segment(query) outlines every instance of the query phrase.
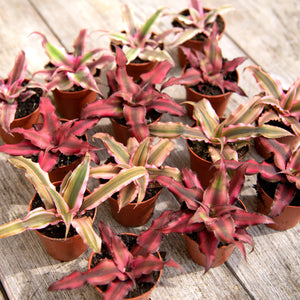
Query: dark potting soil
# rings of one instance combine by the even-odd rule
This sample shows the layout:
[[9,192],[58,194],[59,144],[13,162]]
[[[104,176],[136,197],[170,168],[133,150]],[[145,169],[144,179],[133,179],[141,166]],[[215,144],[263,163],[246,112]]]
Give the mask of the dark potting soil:
[[[55,225],[48,225],[47,227],[37,230],[42,234],[52,238],[65,238],[65,236],[66,228],[64,223],[61,222]],[[45,206],[40,197],[37,193],[36,195],[33,201],[32,200],[32,205],[31,210],[35,209],[36,208],[41,207],[45,208]],[[67,237],[71,237],[77,234],[75,228],[71,225],[69,232]],[[93,217],[95,213],[95,209],[93,209],[88,211],[83,215],[85,216],[93,218]]]
[[[209,144],[208,144],[203,141],[194,141],[188,140],[188,144],[190,148],[191,148],[193,152],[203,159],[212,162],[212,160],[209,151],[209,147],[208,149]],[[247,145],[237,150],[238,156],[238,158],[241,158],[245,156],[249,150],[249,148]],[[231,144],[233,149],[235,148],[234,145],[235,144]]]
[[[135,288],[133,290],[129,291],[125,298],[125,299],[129,298],[133,298],[143,294],[144,293],[150,290],[154,285],[154,283],[150,282],[140,282],[138,281]],[[112,257],[105,243],[103,242],[102,244],[101,253],[95,253],[92,259],[91,266],[91,268],[94,268],[101,260],[105,258],[112,259]],[[127,235],[125,234],[121,234],[120,236],[122,240],[128,249],[130,252],[136,243],[136,236]],[[158,282],[157,281],[159,277],[159,272],[154,270],[151,274],[154,282]],[[104,292],[108,289],[108,285],[99,285],[98,287]]]
[[[79,157],[75,155],[69,155],[60,154],[60,155],[57,162],[55,166],[55,168],[71,165],[72,163],[78,159],[79,159]],[[32,156],[31,159],[34,162],[38,162],[38,156]]]
[[15,115],[15,117],[16,119],[24,117],[30,114],[35,111],[38,107],[40,102],[40,97],[42,96],[43,92],[44,91],[40,88],[28,88],[28,90],[32,90],[36,93],[29,98],[25,101],[21,101],[21,97],[19,97],[16,99],[17,103],[17,109]]
[[270,125],[274,126],[279,127],[288,131],[293,134],[294,134],[293,129],[292,130],[291,126],[288,126],[283,123],[283,122],[276,120],[272,120],[266,123],[269,125]]
[[[216,21],[218,29],[218,32],[219,34],[224,31],[225,25],[225,24],[221,16],[219,15],[217,15]],[[194,40],[203,41],[207,38],[207,35],[203,33],[199,33],[195,37],[191,38]],[[178,27],[183,28],[182,24],[178,21],[177,20],[173,20],[172,22],[172,26],[174,27]],[[189,14],[189,10],[187,9],[181,12],[181,14],[185,16],[188,16]],[[205,9],[203,10],[206,12],[209,10]],[[213,22],[210,26],[211,27],[213,26]]]
[[[150,124],[156,121],[161,115],[161,113],[160,113],[155,110],[152,110],[146,113],[146,120],[147,124]],[[122,125],[127,126],[127,122],[126,122],[125,118],[116,118],[114,119],[118,124]]]
[[[277,188],[278,183],[276,182],[271,182],[264,180],[259,174],[257,178],[257,179],[261,188],[265,191],[268,196],[274,199],[275,192]],[[294,206],[300,206],[300,191],[298,190],[297,190],[295,195],[289,205]],[[288,184],[292,185],[289,183],[288,183]],[[259,192],[258,195],[259,197]]]
[[[196,92],[202,94],[212,96],[217,96],[223,94],[223,93],[220,87],[212,85],[206,83],[204,84],[200,84],[196,86],[192,86],[191,88]],[[237,82],[238,79],[236,70],[232,72],[229,72],[224,78],[224,80],[227,80],[231,82]],[[225,93],[230,92],[229,90],[225,89],[224,92]]]

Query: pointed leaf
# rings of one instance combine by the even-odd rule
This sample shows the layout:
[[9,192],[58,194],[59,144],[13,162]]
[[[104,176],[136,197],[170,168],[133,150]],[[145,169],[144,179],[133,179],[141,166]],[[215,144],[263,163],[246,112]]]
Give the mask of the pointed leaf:
[[82,217],[80,218],[74,218],[72,221],[72,225],[83,240],[93,251],[100,253],[101,249],[102,240],[101,239],[96,233],[93,228],[93,226],[91,218],[87,217]]

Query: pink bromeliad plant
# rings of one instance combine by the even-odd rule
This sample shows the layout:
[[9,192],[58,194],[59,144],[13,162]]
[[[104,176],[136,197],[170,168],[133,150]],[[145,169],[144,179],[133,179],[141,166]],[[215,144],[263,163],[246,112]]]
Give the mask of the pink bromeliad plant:
[[264,102],[258,97],[254,97],[252,100],[242,104],[226,118],[220,119],[210,103],[206,98],[196,103],[187,101],[186,103],[193,106],[193,117],[196,122],[196,126],[191,126],[178,122],[159,122],[149,125],[150,134],[162,138],[183,138],[196,143],[202,142],[208,145],[208,150],[212,161],[215,162],[222,158],[238,160],[238,150],[250,143],[252,137],[263,136],[269,138],[274,138],[292,135],[289,132],[281,128],[264,124],[257,126],[253,123],[263,110],[264,106]]
[[[246,259],[244,243],[247,243],[253,246],[253,241],[251,237],[247,232],[246,227],[264,223],[274,223],[271,219],[263,215],[255,213],[250,213],[235,205],[244,183],[244,172],[243,168],[238,168],[231,180],[228,179],[224,163],[221,162],[220,166],[209,186],[205,189],[203,189],[196,175],[190,170],[186,168],[182,170],[183,184],[172,179],[160,175],[156,179],[162,186],[166,186],[170,192],[172,192],[181,204],[180,210],[176,211],[168,210],[162,213],[160,217],[154,220],[149,230],[143,233],[139,239],[139,244],[148,241],[150,237],[159,243],[164,234],[168,234],[172,232],[191,234],[195,234],[199,241],[199,249],[206,257],[205,273],[212,267],[218,245],[233,244],[239,249]],[[155,237],[152,231],[156,233]]]
[[123,169],[129,169],[137,166],[144,167],[146,175],[142,177],[120,190],[118,197],[118,204],[120,209],[135,200],[137,205],[141,203],[145,197],[147,188],[152,185],[156,187],[155,182],[156,177],[162,175],[173,178],[177,181],[181,181],[181,175],[179,169],[165,165],[164,162],[174,148],[175,144],[171,141],[167,139],[159,139],[155,143],[151,137],[146,137],[143,141],[139,142],[133,137],[129,138],[126,147],[121,143],[117,142],[113,137],[105,133],[96,133],[93,137],[101,140],[114,161],[94,168],[91,172],[92,176],[94,172],[98,174],[99,178],[103,178],[101,170],[106,174],[111,174],[112,177]]
[[235,170],[242,165],[246,175],[259,174],[263,180],[276,184],[274,199],[269,216],[274,217],[278,216],[287,205],[292,201],[296,194],[300,189],[300,146],[294,152],[288,146],[273,139],[267,139],[260,136],[260,141],[268,152],[272,154],[271,158],[260,163],[254,160],[250,160],[243,162],[237,162],[229,160],[225,162],[227,168]]
[[75,40],[73,45],[74,49],[73,53],[68,53],[64,48],[56,47],[48,41],[45,35],[38,32],[34,32],[42,37],[42,44],[52,66],[37,72],[35,74],[41,73],[45,75],[47,83],[46,86],[47,90],[51,90],[55,88],[62,90],[67,90],[75,86],[77,86],[91,90],[101,94],[98,88],[96,78],[93,77],[96,72],[96,68],[102,68],[115,60],[113,56],[107,49],[98,48],[87,51],[85,49],[87,37],[88,37],[86,29],[81,29],[79,34]]
[[106,99],[100,99],[86,106],[81,113],[81,119],[99,119],[103,117],[118,118],[124,118],[133,136],[139,141],[141,141],[150,134],[147,125],[146,114],[154,110],[160,113],[168,113],[179,116],[183,116],[186,110],[167,94],[162,92],[156,88],[156,85],[162,83],[171,67],[170,63],[166,61],[160,63],[150,72],[142,74],[140,82],[136,82],[127,74],[126,67],[126,57],[122,50],[117,47],[116,49],[117,53],[116,60],[117,65],[115,70],[111,70],[107,72],[107,76],[110,89],[110,96]]
[[71,227],[72,226],[88,246],[95,251],[100,251],[102,240],[94,231],[91,217],[86,215],[85,213],[97,207],[114,193],[131,182],[137,179],[145,174],[143,169],[138,167],[127,170],[118,174],[108,182],[100,186],[87,195],[85,193],[90,175],[90,155],[87,153],[82,161],[73,172],[69,172],[65,177],[57,190],[54,184],[50,182],[48,174],[40,168],[39,164],[33,162],[29,159],[19,156],[10,158],[9,161],[17,167],[21,169],[25,169],[25,174],[32,183],[42,201],[43,205],[33,209],[22,219],[17,219],[6,224],[0,225],[0,238],[3,238],[19,234],[27,230],[41,229],[51,225],[55,225],[61,223],[65,224],[65,237],[67,237]]
[[202,34],[206,37],[208,37],[212,31],[213,25],[216,22],[218,15],[232,9],[230,5],[224,5],[218,8],[210,9],[206,9],[203,7],[202,0],[189,0],[187,9],[175,14],[170,14],[174,16],[172,24],[182,28],[175,36],[174,42],[177,43],[180,41],[180,44],[194,37],[199,34]]
[[93,254],[99,256],[99,261],[95,266],[84,272],[75,271],[69,275],[54,283],[49,288],[50,291],[67,289],[76,289],[88,284],[96,286],[107,286],[106,291],[103,290],[104,300],[121,300],[127,298],[127,294],[135,289],[138,284],[143,283],[151,283],[154,285],[155,281],[153,277],[153,272],[160,272],[166,266],[181,268],[178,264],[171,260],[163,261],[154,253],[154,249],[157,245],[149,240],[147,244],[138,244],[138,236],[131,236],[132,242],[127,245],[122,238],[128,236],[125,234],[118,236],[115,232],[100,221],[99,226],[100,233],[107,250],[107,255],[100,253]]
[[299,120],[300,116],[300,77],[296,79],[287,91],[283,89],[282,85],[279,81],[272,78],[269,74],[265,72],[258,66],[250,66],[246,68],[250,70],[256,80],[264,93],[261,96],[263,100],[266,104],[265,108],[261,115],[258,119],[258,124],[264,124],[269,123],[275,126],[280,126],[280,122],[285,126],[290,128],[294,135],[300,136],[300,124]]
[[47,172],[53,169],[57,163],[61,155],[69,156],[74,155],[80,157],[84,156],[88,151],[95,162],[99,162],[99,159],[95,152],[97,148],[91,145],[86,141],[80,137],[84,135],[87,130],[95,124],[95,120],[72,120],[64,122],[56,115],[54,107],[50,99],[46,97],[42,97],[40,103],[40,111],[42,118],[42,123],[36,125],[30,129],[19,128],[15,128],[11,131],[19,133],[24,135],[25,140],[17,144],[5,144],[0,147],[0,151],[1,151],[14,156],[21,155],[27,157],[37,156],[39,164],[43,170]]
[[221,49],[218,44],[217,33],[217,27],[215,23],[211,33],[204,43],[203,52],[192,50],[189,48],[181,46],[181,48],[187,59],[187,65],[181,77],[173,77],[163,84],[163,89],[172,85],[185,85],[195,87],[197,87],[200,92],[202,87],[207,84],[218,87],[223,94],[226,91],[234,92],[240,95],[245,96],[244,92],[238,85],[237,81],[229,80],[228,74],[235,72],[238,66],[246,60],[246,57],[239,57],[229,61],[223,58]]
[[[31,97],[31,96],[36,93],[32,90],[28,89],[30,81],[24,85],[25,76],[27,67],[25,56],[25,52],[21,51],[16,58],[13,68],[8,75],[9,76],[5,79],[0,78],[0,124],[4,131],[9,132],[10,130],[10,125],[14,118],[17,110],[17,98],[21,100],[21,101],[25,101]],[[42,87],[38,84],[34,82],[34,87],[38,86],[40,88]]]

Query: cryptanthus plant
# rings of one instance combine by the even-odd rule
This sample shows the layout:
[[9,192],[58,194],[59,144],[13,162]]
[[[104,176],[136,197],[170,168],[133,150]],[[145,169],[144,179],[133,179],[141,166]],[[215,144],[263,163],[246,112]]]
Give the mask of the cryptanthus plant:
[[289,132],[281,128],[268,125],[265,124],[258,126],[252,124],[263,110],[264,104],[259,97],[254,97],[252,100],[242,104],[226,118],[220,119],[210,103],[206,98],[196,103],[187,101],[186,103],[193,106],[193,117],[196,122],[196,126],[191,126],[178,122],[166,122],[168,123],[159,122],[149,125],[150,135],[172,139],[181,137],[193,141],[205,142],[208,146],[210,155],[213,162],[217,161],[222,157],[229,159],[239,160],[237,151],[249,143],[252,137],[261,136],[272,138],[291,135]]
[[15,144],[5,144],[0,146],[0,151],[16,156],[21,155],[27,157],[37,156],[38,162],[42,169],[47,172],[53,170],[60,159],[61,155],[69,156],[74,155],[78,157],[83,157],[88,152],[94,161],[98,163],[99,159],[96,153],[97,148],[88,143],[89,142],[82,138],[86,131],[95,124],[95,120],[77,120],[63,121],[57,116],[55,108],[48,97],[42,97],[40,101],[40,113],[42,117],[41,123],[34,125],[31,129],[15,128],[11,131],[23,134],[25,139],[19,143]]
[[[87,283],[96,286],[107,286],[107,290],[103,291],[103,300],[111,300],[109,299],[120,300],[125,299],[128,292],[134,290],[139,283],[155,283],[153,276],[153,272],[161,272],[164,266],[176,267],[181,269],[178,264],[171,260],[164,261],[159,258],[156,253],[152,253],[153,247],[151,242],[143,245],[136,243],[132,245],[126,245],[122,239],[122,235],[118,236],[113,230],[100,221],[99,226],[100,234],[107,249],[108,257],[102,255],[102,259],[94,266],[88,270],[84,272],[75,271],[69,275],[54,283],[49,287],[49,291],[68,289],[74,289],[82,287]],[[138,242],[138,236],[132,237]]]
[[253,75],[263,92],[261,96],[263,100],[266,104],[265,108],[261,115],[258,119],[258,124],[263,124],[268,123],[272,124],[272,121],[282,123],[286,126],[290,128],[295,135],[300,136],[300,125],[299,121],[300,115],[300,77],[296,79],[290,87],[286,90],[283,89],[282,85],[279,80],[273,79],[271,75],[265,72],[258,66],[248,66],[247,68]]
[[212,267],[218,246],[223,245],[234,244],[242,253],[246,259],[245,242],[253,246],[253,241],[251,236],[247,232],[246,228],[251,225],[255,225],[265,223],[274,223],[271,219],[266,216],[255,213],[249,213],[242,208],[235,205],[244,183],[244,172],[243,168],[238,169],[230,181],[226,172],[225,165],[221,162],[218,169],[208,187],[203,189],[195,173],[186,168],[182,170],[183,183],[177,182],[174,179],[159,175],[156,179],[161,185],[167,187],[169,191],[173,193],[181,205],[180,209],[176,211],[168,210],[164,211],[161,216],[154,220],[150,228],[140,236],[139,241],[142,244],[152,239],[159,243],[164,235],[172,232],[190,234],[196,234],[199,240],[199,250],[206,256],[205,273]]
[[29,80],[28,83],[24,84],[25,77],[27,68],[26,60],[24,51],[21,51],[16,58],[14,65],[7,78],[0,78],[0,125],[4,131],[9,132],[10,130],[10,125],[15,118],[15,114],[17,110],[17,98],[21,101],[25,101],[31,97],[31,96],[36,93],[32,90],[28,89]]
[[110,90],[110,96],[106,99],[100,99],[87,105],[83,110],[81,114],[82,119],[99,119],[103,117],[117,118],[124,118],[133,136],[140,142],[149,135],[146,114],[154,110],[160,113],[169,113],[173,115],[183,116],[186,110],[167,94],[160,91],[156,86],[162,83],[171,67],[170,63],[166,61],[159,63],[152,71],[142,74],[140,82],[135,82],[128,74],[126,70],[126,64],[127,60],[125,55],[120,48],[116,48],[116,69],[107,71],[107,77]]
[[63,47],[57,47],[50,43],[44,34],[37,32],[33,33],[42,36],[42,44],[49,59],[50,66],[46,67],[44,70],[38,71],[34,74],[42,74],[46,75],[46,87],[48,91],[58,87],[59,90],[69,90],[74,86],[78,86],[88,90],[92,90],[100,94],[101,93],[98,87],[96,78],[94,76],[96,73],[96,68],[102,68],[115,60],[109,50],[98,48],[86,51],[87,33],[87,29],[81,29],[73,44],[74,49],[72,53],[67,52]]
[[145,168],[145,176],[141,177],[120,190],[118,198],[118,204],[120,209],[135,200],[137,205],[145,198],[146,190],[150,183],[155,183],[156,177],[162,175],[173,178],[177,181],[181,180],[181,172],[176,168],[163,165],[164,162],[174,148],[174,142],[167,139],[160,139],[153,143],[153,138],[147,137],[142,142],[138,142],[134,137],[128,139],[127,147],[116,141],[111,135],[104,133],[96,133],[92,138],[101,139],[109,154],[115,161],[96,167],[92,169],[91,174],[94,178],[94,172],[97,173],[100,178],[104,178],[101,172],[113,175],[120,172],[122,169],[126,170],[138,166]]
[[224,5],[219,8],[205,9],[202,4],[202,0],[189,0],[187,9],[175,14],[176,13],[170,13],[174,18],[172,24],[182,29],[176,33],[174,40],[176,45],[180,40],[180,44],[188,40],[193,38],[199,34],[202,34],[206,37],[208,37],[212,31],[213,25],[216,21],[219,14],[223,13],[232,9],[230,5]]
[[203,51],[193,50],[189,48],[181,46],[181,48],[186,58],[187,62],[186,68],[185,68],[181,77],[173,77],[163,84],[163,89],[172,85],[185,85],[195,87],[197,87],[201,92],[202,86],[209,84],[210,85],[219,87],[220,91],[220,94],[226,91],[234,92],[245,97],[245,92],[238,86],[238,82],[230,80],[228,74],[236,71],[237,67],[245,61],[247,57],[239,57],[232,60],[227,60],[223,58],[221,49],[218,44],[217,33],[217,27],[215,23],[212,32],[204,42]]
[[122,49],[125,54],[127,59],[127,63],[133,62],[137,57],[144,61],[168,61],[174,66],[174,61],[168,52],[164,48],[164,44],[165,38],[171,34],[174,30],[170,29],[163,32],[156,34],[152,32],[153,25],[158,21],[165,8],[161,7],[156,10],[142,25],[138,26],[135,21],[131,10],[129,6],[126,4],[122,6],[122,15],[126,28],[124,31],[118,32],[107,32],[107,34],[111,40],[112,45],[116,45]]
[[268,139],[260,137],[260,141],[267,151],[272,154],[272,157],[267,160],[260,163],[252,159],[244,162],[225,161],[227,168],[235,170],[242,165],[247,175],[259,174],[265,180],[277,184],[274,196],[274,201],[271,208],[269,216],[274,217],[278,216],[288,204],[292,201],[296,194],[300,189],[300,146],[294,151],[291,150],[289,146],[281,143],[273,139]]
[[93,209],[98,206],[114,193],[134,180],[146,174],[144,169],[140,167],[133,168],[121,172],[115,176],[111,180],[95,189],[90,194],[85,195],[90,174],[90,156],[87,152],[84,159],[73,172],[69,172],[65,177],[57,190],[54,184],[50,182],[48,174],[40,168],[38,164],[33,162],[29,159],[19,156],[10,158],[9,161],[17,167],[26,170],[25,174],[34,186],[45,207],[38,207],[32,210],[22,219],[15,220],[0,226],[0,238],[8,237],[29,230],[45,228],[49,225],[54,225],[60,223],[65,224],[65,237],[67,237],[71,226],[76,230],[86,244],[97,252],[101,250],[101,239],[94,231],[91,217],[85,215],[86,212]]

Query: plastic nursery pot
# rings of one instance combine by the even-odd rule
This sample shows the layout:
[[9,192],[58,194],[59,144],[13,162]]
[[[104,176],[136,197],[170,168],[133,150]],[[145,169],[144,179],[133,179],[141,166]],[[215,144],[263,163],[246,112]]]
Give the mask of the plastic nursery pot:
[[[201,252],[199,248],[199,244],[191,238],[188,235],[184,234],[186,245],[188,252],[193,261],[198,264],[205,267],[206,263],[206,259],[205,255]],[[235,245],[233,244],[228,244],[230,245],[225,245],[218,248],[217,249],[215,255],[215,259],[212,266],[213,268],[219,266],[228,260],[232,253],[234,249]]]
[[[130,131],[130,127],[126,125],[120,123],[113,118],[110,118],[112,125],[113,130],[116,141],[123,143],[125,146],[127,143],[127,141],[132,135]],[[161,119],[161,115],[154,121],[157,122]]]
[[78,91],[67,92],[56,89],[53,92],[55,105],[59,114],[63,118],[70,119],[68,120],[79,118],[82,110],[88,103],[94,102],[97,98],[97,92],[85,89]]
[[136,205],[136,203],[129,203],[119,211],[119,208],[117,200],[111,197],[109,199],[109,203],[112,215],[117,222],[122,225],[127,227],[138,226],[144,225],[151,217],[153,213],[155,206],[157,200],[162,190],[161,188],[152,198],[146,200],[141,202],[140,204]]
[[[214,96],[202,94],[196,91],[191,87],[187,86],[185,86],[186,92],[186,100],[188,101],[197,102],[205,98],[209,101],[219,117],[222,117],[224,113],[232,93],[233,92],[227,92],[223,94],[217,95],[212,95]],[[187,111],[188,116],[192,117],[193,111],[193,109],[191,105],[186,105]]]
[[[149,290],[138,296],[134,297],[127,297],[123,299],[132,300],[149,300],[151,295],[151,294],[159,281],[161,277],[162,271],[161,269],[158,273],[158,277],[159,278],[155,279],[155,282]],[[88,269],[91,269],[93,258],[97,253],[96,252],[92,252],[89,258],[88,267]],[[99,286],[94,286],[101,295],[103,297],[104,292],[103,292]],[[136,236],[135,234],[127,233],[123,233],[120,235],[124,235],[124,234],[132,236]],[[161,261],[162,260],[161,256],[159,252],[156,252],[156,253]]]
[[[37,230],[35,230],[48,254],[53,258],[60,261],[64,261],[64,262],[73,260],[80,256],[88,247],[83,241],[81,237],[77,234],[71,237],[63,238],[54,238],[43,234]],[[38,194],[35,194],[30,202],[28,211],[30,211],[35,197]],[[94,222],[96,215],[97,209],[95,209],[93,219]],[[55,186],[60,185],[56,181]],[[87,190],[88,194],[91,192]]]
[[[294,227],[299,224],[300,218],[300,206],[287,205],[279,216],[273,218],[275,224],[267,224],[265,225],[275,230],[281,231],[289,229]],[[271,207],[273,203],[273,198],[269,196],[265,190],[262,187],[260,181],[263,179],[257,179],[257,190],[259,195],[258,200],[257,211],[265,215],[269,214]],[[299,192],[298,195],[299,198]]]
[[[206,259],[205,255],[201,252],[199,248],[199,244],[189,236],[186,234],[184,234],[185,241],[188,252],[193,261],[198,264],[205,267],[206,263]],[[229,245],[221,245],[223,246],[217,248],[215,255],[215,258],[212,266],[213,268],[217,267],[221,265],[227,261],[231,255],[236,245],[232,244],[227,244]],[[238,204],[246,211],[247,211],[246,207],[242,201],[238,199]]]
[[[203,51],[204,37],[203,40],[193,38],[187,41],[180,45],[197,51]],[[226,24],[224,18],[220,15],[217,16],[218,31],[219,35],[218,39],[221,39],[222,36],[225,31],[225,26]],[[181,67],[185,65],[187,61],[185,56],[182,50],[178,46],[178,60]],[[188,11],[187,9],[183,11],[182,10],[181,14],[186,15],[188,15]],[[204,9],[205,11],[209,11],[211,9]]]
[[136,81],[140,79],[140,76],[141,74],[149,72],[157,66],[159,62],[157,61],[146,61],[148,62],[134,63],[132,62],[126,65],[126,70],[129,76],[134,77],[132,78]]
[[[40,113],[39,106],[35,111],[30,114],[26,116],[21,118],[15,119],[13,121],[10,125],[10,129],[16,128],[19,127],[27,129],[31,129],[32,125],[38,123],[39,117],[40,117]],[[20,142],[24,140],[24,136],[22,134],[16,133],[12,133],[10,134],[4,131],[0,125],[0,135],[3,141],[7,144],[15,144]]]
[[187,144],[190,156],[190,166],[192,170],[196,173],[198,178],[200,182],[203,187],[207,187],[208,186],[211,179],[216,171],[216,168],[212,166],[212,162],[204,159],[197,155],[192,149],[189,144],[189,142],[187,139]]
[[[212,161],[209,161],[196,154],[191,147],[191,141],[187,140],[187,145],[190,156],[190,168],[196,173],[198,178],[200,182],[203,187],[207,187],[208,186],[210,181],[217,169],[214,167]],[[239,152],[239,161],[241,161],[247,154],[250,149],[250,147],[249,146],[245,146],[245,150],[241,155]]]

